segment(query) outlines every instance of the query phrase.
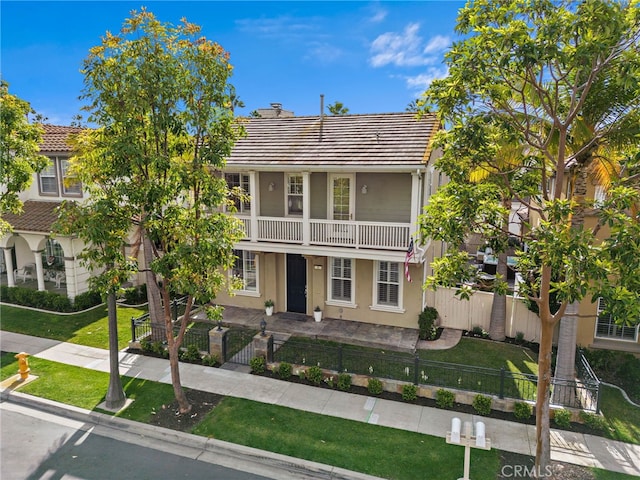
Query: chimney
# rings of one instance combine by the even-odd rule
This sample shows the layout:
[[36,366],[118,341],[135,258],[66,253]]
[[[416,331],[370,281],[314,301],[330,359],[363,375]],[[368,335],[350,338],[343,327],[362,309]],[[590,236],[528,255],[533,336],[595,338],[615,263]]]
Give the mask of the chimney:
[[323,131],[324,109],[324,94],[320,94],[320,125],[319,138],[319,142],[321,142],[322,141]]

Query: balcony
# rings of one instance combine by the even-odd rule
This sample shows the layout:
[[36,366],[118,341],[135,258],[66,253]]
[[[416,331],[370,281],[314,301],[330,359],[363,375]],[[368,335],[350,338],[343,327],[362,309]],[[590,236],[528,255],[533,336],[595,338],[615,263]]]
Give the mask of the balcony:
[[341,221],[318,219],[311,219],[305,224],[301,218],[281,217],[257,217],[257,222],[252,222],[252,218],[238,217],[244,223],[245,240],[257,242],[284,243],[302,245],[327,246],[394,251],[406,251],[409,245],[411,230],[411,225],[407,223],[391,223],[351,221]]

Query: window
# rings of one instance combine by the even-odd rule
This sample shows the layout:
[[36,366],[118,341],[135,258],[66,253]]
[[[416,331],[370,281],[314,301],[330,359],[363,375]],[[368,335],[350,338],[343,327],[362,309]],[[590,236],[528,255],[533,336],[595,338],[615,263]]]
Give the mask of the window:
[[81,195],[82,192],[81,187],[81,182],[75,181],[74,177],[70,176],[68,172],[69,168],[69,159],[60,159],[61,176],[63,180],[62,187],[63,195]]
[[82,184],[76,181],[68,174],[69,166],[69,162],[68,158],[60,157],[49,157],[50,165],[45,169],[39,173],[39,187],[41,195],[58,195],[61,190],[63,196],[82,196]]
[[63,249],[61,245],[58,241],[51,239],[47,239],[45,246],[45,249],[42,255],[43,266],[48,269],[63,270],[65,265],[64,260],[64,253]]
[[621,340],[637,342],[638,326],[631,327],[617,324],[611,315],[604,313],[606,305],[605,301],[601,298],[598,299],[596,330],[595,337],[602,338]]
[[49,166],[42,170],[39,174],[39,179],[40,193],[44,195],[58,195],[58,184],[56,164],[55,158],[50,160],[51,162]]
[[330,275],[331,275],[330,283],[331,285],[331,300],[352,303],[352,291],[353,279],[352,259],[344,258],[333,258]]
[[376,286],[376,305],[380,306],[399,307],[400,295],[400,264],[396,262],[380,261],[378,264]]
[[[227,184],[230,189],[238,188],[246,195],[248,195],[250,190],[249,187],[249,175],[237,173],[226,173],[225,177]],[[232,196],[237,213],[249,213],[251,210],[251,203],[248,198],[242,199],[237,196]]]
[[602,186],[598,184],[595,188],[594,197],[594,202],[596,207],[601,207],[606,199],[606,195],[607,195],[606,189]]
[[257,272],[256,257],[254,252],[242,250],[234,250],[234,254],[236,258],[232,271],[233,276],[242,280],[243,284],[242,291],[257,292]]
[[289,175],[287,181],[287,209],[289,215],[303,215],[303,177],[298,175]]

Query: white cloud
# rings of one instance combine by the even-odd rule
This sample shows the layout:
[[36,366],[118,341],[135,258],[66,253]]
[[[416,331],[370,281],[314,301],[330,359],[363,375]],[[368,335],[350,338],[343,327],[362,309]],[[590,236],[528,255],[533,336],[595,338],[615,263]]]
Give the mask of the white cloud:
[[433,54],[442,52],[448,48],[451,44],[451,40],[449,36],[436,35],[435,37],[431,38],[423,50],[423,53],[428,54]]
[[444,78],[448,74],[448,70],[446,66],[442,66],[438,67],[430,67],[424,72],[418,75],[414,76],[405,77],[407,87],[419,95],[427,89],[434,79]]
[[440,53],[449,46],[450,41],[448,37],[437,35],[424,44],[423,38],[419,35],[420,23],[409,23],[401,33],[387,32],[377,37],[372,43],[370,49],[371,53],[370,62],[373,67],[381,67],[389,64],[401,67],[410,67],[431,65],[440,61]]
[[322,64],[328,64],[334,62],[344,55],[344,52],[338,47],[325,43],[315,42],[309,47],[308,52],[305,56],[305,59],[312,59]]

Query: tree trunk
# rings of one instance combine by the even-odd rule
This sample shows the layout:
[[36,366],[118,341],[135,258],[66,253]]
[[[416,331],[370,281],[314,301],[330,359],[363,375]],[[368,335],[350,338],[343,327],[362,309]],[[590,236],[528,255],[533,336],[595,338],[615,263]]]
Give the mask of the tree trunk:
[[[492,340],[501,341],[505,340],[506,308],[506,295],[494,293],[493,297],[489,329],[489,336]],[[496,273],[502,277],[502,280],[506,281],[508,269],[507,262],[507,252],[500,252],[497,257],[498,260],[496,268]]]
[[538,376],[536,410],[536,441],[535,474],[537,478],[547,478],[550,468],[550,414],[549,410],[550,402],[551,370],[552,344],[554,323],[548,318],[548,314],[541,313],[541,333],[538,362]]
[[164,324],[164,315],[160,290],[155,273],[151,271],[151,264],[154,259],[153,246],[151,240],[143,233],[143,251],[145,278],[147,289],[147,293],[149,316],[151,324],[151,331],[152,341],[162,340],[165,335],[161,328]]
[[184,319],[188,314],[186,311],[182,321],[181,332],[176,339],[173,332],[173,322],[171,312],[170,297],[167,284],[163,284],[162,293],[163,302],[164,322],[168,347],[171,379],[175,397],[179,406],[179,413],[183,414],[189,412],[192,408],[181,384],[179,365],[179,356],[183,335],[183,331],[187,325]]
[[109,383],[107,394],[105,398],[106,402],[106,408],[112,410],[118,410],[124,406],[126,399],[119,372],[118,344],[117,323],[116,298],[115,292],[107,295],[108,321],[109,347],[110,370]]

